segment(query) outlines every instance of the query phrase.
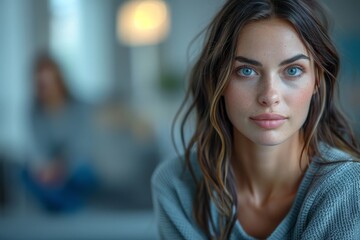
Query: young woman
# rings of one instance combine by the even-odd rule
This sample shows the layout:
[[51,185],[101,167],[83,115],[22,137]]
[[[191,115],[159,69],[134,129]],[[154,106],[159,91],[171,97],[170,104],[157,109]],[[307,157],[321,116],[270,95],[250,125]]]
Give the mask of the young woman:
[[185,146],[185,155],[179,159],[164,162],[154,174],[152,181],[154,202],[161,239],[360,239],[360,151],[348,123],[335,103],[339,57],[329,36],[324,11],[316,0],[228,0],[209,26],[206,43],[200,56],[192,71],[187,98],[190,104],[182,124],[182,132],[193,111],[196,115],[196,127],[191,139]]
[[91,123],[92,115],[90,107],[76,100],[69,91],[65,83],[61,69],[57,62],[49,56],[45,55],[39,55],[35,62],[34,69],[34,102],[31,111],[31,134],[32,140],[29,144],[28,163],[23,172],[23,180],[27,187],[46,210],[53,211],[72,211],[81,207],[91,191],[96,185],[97,178],[92,165],[93,153],[91,149],[92,144],[91,140]]

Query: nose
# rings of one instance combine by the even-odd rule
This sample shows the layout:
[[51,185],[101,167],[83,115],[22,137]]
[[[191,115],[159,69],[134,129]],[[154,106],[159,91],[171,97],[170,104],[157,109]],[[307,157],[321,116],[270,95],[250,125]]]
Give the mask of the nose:
[[267,79],[262,79],[261,83],[259,87],[260,90],[258,96],[258,100],[259,104],[265,107],[271,107],[276,105],[280,103],[280,99],[279,90],[277,86],[276,85],[276,79],[271,79],[270,77]]

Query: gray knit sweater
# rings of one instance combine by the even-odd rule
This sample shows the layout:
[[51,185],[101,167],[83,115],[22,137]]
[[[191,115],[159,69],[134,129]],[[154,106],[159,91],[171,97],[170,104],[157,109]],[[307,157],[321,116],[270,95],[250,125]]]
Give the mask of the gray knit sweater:
[[[271,240],[288,239],[332,239],[337,240],[360,239],[360,163],[350,161],[352,157],[339,150],[323,146],[321,159],[314,159],[307,170],[302,180],[295,199],[289,212],[279,225],[267,239]],[[198,227],[192,214],[192,209],[196,188],[193,180],[188,170],[183,174],[183,160],[176,159],[163,162],[154,173],[152,180],[152,186],[154,206],[157,219],[159,234],[162,239],[170,240],[185,239],[207,239]],[[254,239],[245,232],[238,221],[237,221],[232,231],[230,239]],[[201,176],[196,160],[192,160],[197,176]],[[215,206],[211,203],[212,211],[216,218],[217,212]],[[325,160],[330,163],[324,164],[318,162]],[[336,162],[339,160],[346,160],[346,162]]]

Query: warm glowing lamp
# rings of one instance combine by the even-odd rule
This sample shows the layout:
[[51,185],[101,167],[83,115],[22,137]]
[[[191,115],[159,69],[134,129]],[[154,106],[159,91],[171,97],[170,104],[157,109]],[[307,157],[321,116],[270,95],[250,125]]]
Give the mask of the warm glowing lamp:
[[117,17],[117,33],[120,40],[124,43],[132,46],[147,45],[153,45],[158,43],[165,39],[169,30],[170,21],[168,8],[165,2],[161,0],[134,0],[124,3],[119,9]]

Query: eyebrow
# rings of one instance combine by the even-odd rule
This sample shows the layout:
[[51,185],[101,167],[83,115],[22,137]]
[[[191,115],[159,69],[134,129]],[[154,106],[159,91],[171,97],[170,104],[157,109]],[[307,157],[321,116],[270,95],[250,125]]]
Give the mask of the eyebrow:
[[[295,56],[285,60],[280,63],[279,66],[283,66],[284,65],[289,64],[296,61],[302,59],[309,60],[311,59],[307,56],[303,54],[297,54],[299,55],[295,55]],[[255,60],[251,59],[241,56],[236,56],[235,59],[236,60],[240,62],[242,62],[250,64],[256,66],[260,66],[261,68],[262,64],[261,63]]]

